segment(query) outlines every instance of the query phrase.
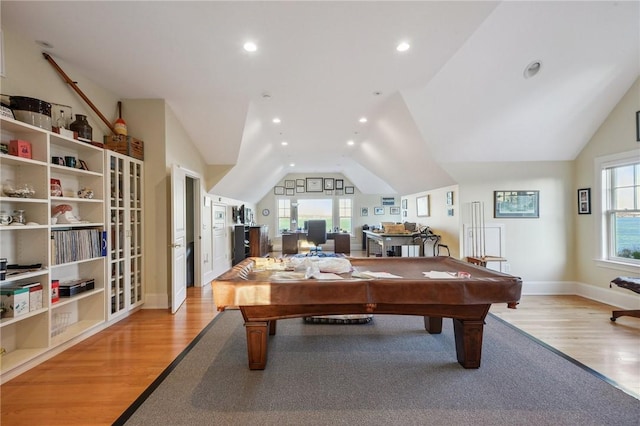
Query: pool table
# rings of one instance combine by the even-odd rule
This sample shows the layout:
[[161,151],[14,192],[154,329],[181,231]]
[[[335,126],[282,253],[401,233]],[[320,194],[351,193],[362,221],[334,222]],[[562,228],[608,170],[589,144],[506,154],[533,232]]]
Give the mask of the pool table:
[[[337,314],[387,314],[423,316],[426,332],[441,333],[443,317],[453,318],[457,360],[465,368],[480,368],[484,320],[492,303],[506,303],[514,309],[520,298],[522,283],[520,278],[491,270],[449,257],[434,257],[388,258],[346,258],[351,262],[352,272],[341,274],[341,279],[318,280],[314,279],[276,279],[282,275],[272,269],[283,259],[266,259],[248,258],[239,263],[212,282],[214,302],[219,311],[229,308],[240,308],[245,321],[249,368],[259,370],[266,368],[268,335],[276,334],[276,321],[280,319]],[[400,278],[371,278],[361,272],[386,272]],[[432,274],[435,278],[426,278],[423,272],[440,271]]]

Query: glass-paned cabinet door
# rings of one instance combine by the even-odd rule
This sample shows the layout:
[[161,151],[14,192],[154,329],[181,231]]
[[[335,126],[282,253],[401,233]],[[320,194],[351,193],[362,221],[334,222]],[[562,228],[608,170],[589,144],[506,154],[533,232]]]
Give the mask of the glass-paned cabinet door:
[[107,162],[109,170],[110,200],[107,205],[110,219],[110,261],[115,265],[112,269],[112,273],[118,276],[111,276],[114,283],[111,297],[112,301],[110,315],[113,316],[139,305],[143,302],[143,260],[142,256],[143,234],[143,162],[124,155],[112,152],[107,152]]
[[124,159],[110,155],[109,164],[110,199],[110,207],[120,208],[124,207],[124,175],[125,171],[124,166]]

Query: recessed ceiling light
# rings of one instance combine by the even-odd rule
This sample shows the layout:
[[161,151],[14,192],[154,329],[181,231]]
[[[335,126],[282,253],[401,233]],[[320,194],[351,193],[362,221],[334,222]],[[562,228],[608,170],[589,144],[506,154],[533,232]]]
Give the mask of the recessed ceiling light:
[[277,117],[273,118],[272,122],[276,124],[280,124],[281,123],[281,119]]
[[542,65],[542,61],[538,60],[536,60],[527,65],[523,73],[525,78],[530,78],[534,76],[540,72]]
[[410,49],[410,44],[406,42],[402,42],[397,45],[396,50],[400,52],[404,52]]
[[351,146],[355,144],[356,143],[352,140],[348,140],[350,141],[347,141],[347,144]]
[[281,144],[283,146],[287,146],[288,144],[288,142],[284,141],[282,141]]
[[368,121],[366,117],[361,117],[359,120],[360,123],[366,123]]
[[246,42],[243,46],[244,50],[248,52],[253,52],[257,51],[257,46],[255,43],[251,42]]
[[295,167],[295,163],[290,163],[289,166],[291,167]]

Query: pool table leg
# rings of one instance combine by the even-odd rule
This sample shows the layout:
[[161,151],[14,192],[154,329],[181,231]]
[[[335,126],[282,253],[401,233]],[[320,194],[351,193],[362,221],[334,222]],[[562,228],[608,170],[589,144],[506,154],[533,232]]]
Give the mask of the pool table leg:
[[464,368],[473,369],[479,368],[481,359],[484,320],[461,320],[453,318],[456,347],[457,360]]
[[424,316],[424,323],[426,331],[427,331],[431,334],[440,334],[442,331],[442,321],[443,321],[442,317],[434,317]]
[[[271,331],[275,334],[275,321],[267,321],[263,322],[245,322],[248,357],[249,370],[261,370],[265,369],[267,360],[267,338]],[[273,326],[269,324],[273,322]]]

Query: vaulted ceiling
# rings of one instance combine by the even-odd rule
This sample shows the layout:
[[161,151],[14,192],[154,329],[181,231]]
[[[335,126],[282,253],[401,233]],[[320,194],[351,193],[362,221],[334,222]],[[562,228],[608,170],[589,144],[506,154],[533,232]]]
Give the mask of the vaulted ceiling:
[[[449,163],[470,162],[571,160],[575,157],[640,74],[640,3],[636,1],[531,1],[306,2],[199,2],[177,1],[149,2],[35,2],[3,0],[1,5],[2,25],[30,39],[46,41],[55,47],[49,53],[70,63],[122,98],[165,98],[209,165],[234,165],[210,192],[256,203],[288,173],[318,174],[341,173],[365,193],[413,193],[456,183],[445,167]],[[538,75],[525,79],[525,68],[535,61],[542,63]],[[255,42],[258,50],[249,53],[242,48],[246,41]],[[411,47],[400,53],[395,46],[404,41]]]

